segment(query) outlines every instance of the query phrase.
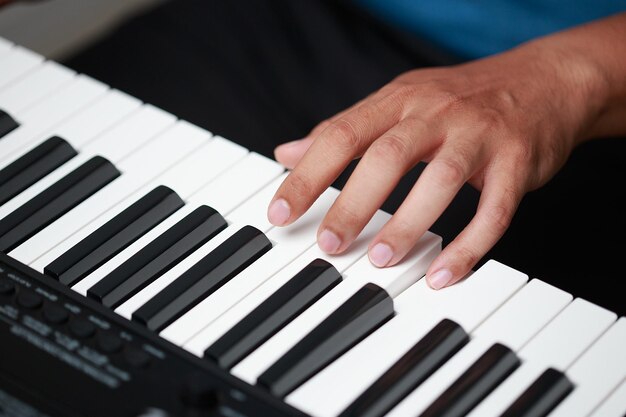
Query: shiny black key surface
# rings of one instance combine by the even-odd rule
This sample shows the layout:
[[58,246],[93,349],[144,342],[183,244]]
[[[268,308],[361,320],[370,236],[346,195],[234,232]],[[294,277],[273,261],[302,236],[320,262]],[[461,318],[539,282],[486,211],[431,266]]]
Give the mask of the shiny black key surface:
[[173,190],[163,186],[159,186],[148,193],[60,256],[44,268],[44,273],[56,279],[69,286],[73,285],[113,257],[146,233],[185,204],[182,200]]
[[5,203],[18,194],[26,189],[73,157],[77,155],[77,153],[68,142],[61,138],[55,136],[46,140],[11,163],[0,171],[0,205]]
[[503,381],[520,365],[520,361],[516,354],[506,346],[496,343],[491,347],[473,364],[439,397],[422,413],[420,417],[461,417],[466,415],[495,388]]
[[573,383],[562,372],[549,368],[540,375],[514,402],[500,417],[546,417],[574,388]]
[[99,301],[108,307],[115,308],[154,281],[225,228],[227,224],[225,220],[217,211],[207,206],[200,206],[182,219],[147,245],[109,274],[89,289],[86,293],[89,297]]
[[0,139],[7,134],[16,129],[19,125],[10,115],[1,109],[0,110]]
[[8,215],[0,221],[0,251],[7,253],[28,239],[82,202],[119,176],[120,172],[105,158],[97,156],[92,158],[76,169]]
[[133,315],[133,320],[143,324],[152,330],[159,331],[163,329],[218,289],[256,260],[271,249],[272,245],[268,238],[259,230],[251,226],[245,226],[234,234],[140,308]]
[[[341,413],[340,417],[374,417],[383,416],[415,389],[469,341],[469,337],[462,327],[450,320],[444,319],[419,341],[350,405]],[[419,320],[419,316],[414,319]]]
[[344,353],[366,337],[392,317],[394,313],[393,300],[385,290],[372,283],[368,283],[347,300],[264,372],[257,380],[257,384],[267,389],[274,395],[278,397],[284,397]]
[[341,281],[341,275],[328,261],[317,259],[310,263],[220,338],[204,352],[204,357],[214,361],[224,368],[229,369],[276,333]]

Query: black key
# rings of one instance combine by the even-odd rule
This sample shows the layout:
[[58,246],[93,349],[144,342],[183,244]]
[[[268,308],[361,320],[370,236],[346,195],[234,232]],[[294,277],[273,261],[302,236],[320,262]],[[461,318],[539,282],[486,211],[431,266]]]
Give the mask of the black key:
[[540,375],[500,417],[543,417],[548,415],[574,388],[573,384],[563,373],[551,368],[549,368]]
[[89,289],[87,295],[111,308],[115,308],[154,281],[225,228],[227,224],[223,217],[213,209],[207,206],[201,206],[182,219]]
[[271,337],[341,281],[341,274],[329,263],[320,259],[316,259],[309,264],[219,339],[204,352],[204,357],[216,361],[221,367],[229,369],[251,352]]
[[393,301],[386,291],[374,284],[369,283],[351,297],[272,365],[263,374],[258,377],[257,384],[266,388],[277,397],[284,397],[344,353],[366,337],[392,317],[394,313]]
[[120,172],[108,161],[104,158],[97,156],[92,158],[1,220],[0,221],[0,251],[9,252],[79,204],[119,176]]
[[76,283],[120,252],[185,204],[183,200],[172,190],[164,186],[159,186],[130,206],[45,267],[44,273],[58,280],[64,284],[70,286]]
[[133,315],[133,320],[146,325],[150,330],[160,331],[185,313],[222,286],[265,253],[271,249],[272,244],[262,232],[251,226],[245,226],[234,234],[168,286],[136,311]]
[[466,415],[496,387],[512,373],[520,364],[520,360],[512,350],[500,344],[496,343],[490,348],[473,364],[439,397],[422,413],[420,417],[461,417]]
[[450,320],[444,319],[416,344],[387,371],[342,412],[341,417],[354,416],[370,417],[383,416],[423,382],[469,341],[469,337],[462,327]]
[[11,132],[13,130],[20,126],[9,114],[4,111],[0,109],[0,138]]
[[11,163],[0,171],[0,205],[5,203],[18,194],[35,183],[70,159],[78,154],[64,139],[55,136],[48,139]]

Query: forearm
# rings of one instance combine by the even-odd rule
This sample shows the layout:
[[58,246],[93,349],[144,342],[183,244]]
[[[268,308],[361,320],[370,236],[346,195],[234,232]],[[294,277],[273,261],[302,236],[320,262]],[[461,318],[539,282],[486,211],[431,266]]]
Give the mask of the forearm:
[[550,49],[560,55],[564,76],[571,77],[574,88],[571,95],[584,95],[583,99],[588,107],[588,118],[585,130],[580,136],[580,140],[612,136],[626,136],[626,12],[533,41],[538,48]]

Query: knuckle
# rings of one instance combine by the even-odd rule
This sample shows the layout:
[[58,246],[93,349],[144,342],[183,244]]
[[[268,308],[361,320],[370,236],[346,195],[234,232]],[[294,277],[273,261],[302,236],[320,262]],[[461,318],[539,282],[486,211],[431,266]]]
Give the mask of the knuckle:
[[465,168],[464,164],[456,160],[449,158],[440,158],[432,161],[430,164],[434,179],[440,186],[445,188],[456,187],[465,182],[467,178],[466,168]]
[[363,221],[363,216],[356,210],[352,207],[348,205],[344,204],[339,204],[332,209],[331,219],[332,218],[331,222],[340,225],[343,230],[351,230],[358,227]]
[[487,207],[485,214],[486,220],[492,232],[497,235],[502,235],[507,229],[512,221],[513,211],[508,204],[498,204]]
[[328,145],[335,147],[340,147],[342,151],[351,152],[358,148],[360,143],[359,135],[354,123],[344,117],[334,122],[329,127],[330,131],[327,137]]
[[381,138],[374,142],[370,148],[370,151],[376,159],[390,160],[394,162],[404,164],[407,160],[411,158],[411,148],[406,140],[394,135],[388,135]]
[[455,264],[463,270],[468,271],[477,263],[481,256],[474,250],[468,246],[464,244],[460,244],[456,249],[454,254]]
[[439,100],[441,103],[444,110],[456,110],[463,107],[466,103],[466,98],[462,95],[458,93],[451,91],[443,91],[439,93]]
[[285,185],[286,193],[293,197],[289,200],[295,202],[302,201],[306,201],[311,192],[315,188],[312,180],[298,171],[292,171],[289,176]]

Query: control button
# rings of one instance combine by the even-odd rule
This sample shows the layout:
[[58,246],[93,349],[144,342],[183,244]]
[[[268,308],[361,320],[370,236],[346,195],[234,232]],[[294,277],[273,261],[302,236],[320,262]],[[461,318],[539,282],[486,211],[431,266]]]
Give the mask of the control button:
[[213,384],[207,380],[205,375],[199,373],[195,373],[186,377],[183,384],[181,395],[181,400],[187,407],[202,410],[209,410],[217,405],[217,393]]
[[149,365],[150,361],[150,357],[149,354],[140,349],[135,347],[129,346],[124,353],[124,357],[127,363],[132,366],[136,368],[143,368]]
[[100,333],[97,338],[97,345],[100,350],[105,353],[115,353],[121,350],[123,343],[121,339],[115,335],[110,333]]
[[64,323],[68,320],[69,316],[68,311],[61,307],[57,305],[53,304],[46,304],[43,308],[43,316],[46,321],[53,324],[60,324]]
[[83,318],[75,318],[69,323],[70,332],[77,337],[83,339],[89,338],[89,337],[93,336],[96,330],[95,326],[87,320]]
[[15,284],[9,280],[5,278],[1,279],[0,280],[0,295],[12,295],[15,290]]
[[18,293],[17,299],[17,304],[22,307],[29,309],[37,309],[42,305],[43,301],[42,297],[35,293],[31,291],[27,290],[23,290]]

